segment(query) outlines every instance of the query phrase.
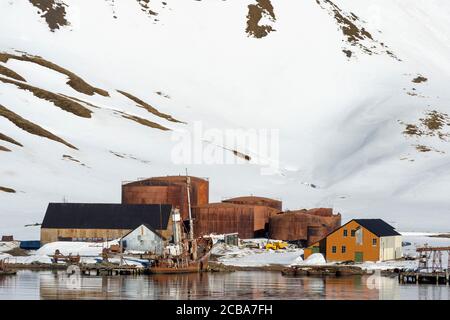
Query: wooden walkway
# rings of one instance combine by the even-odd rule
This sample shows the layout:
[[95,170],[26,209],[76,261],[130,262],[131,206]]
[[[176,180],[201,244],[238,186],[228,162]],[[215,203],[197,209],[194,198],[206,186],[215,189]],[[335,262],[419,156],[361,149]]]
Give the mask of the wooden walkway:
[[81,274],[85,275],[106,276],[129,275],[139,275],[144,274],[144,268],[139,268],[132,266],[115,266],[93,265],[85,265],[80,268]]
[[399,283],[404,284],[435,284],[446,285],[450,283],[449,274],[448,272],[434,272],[430,273],[424,272],[400,272],[398,277]]

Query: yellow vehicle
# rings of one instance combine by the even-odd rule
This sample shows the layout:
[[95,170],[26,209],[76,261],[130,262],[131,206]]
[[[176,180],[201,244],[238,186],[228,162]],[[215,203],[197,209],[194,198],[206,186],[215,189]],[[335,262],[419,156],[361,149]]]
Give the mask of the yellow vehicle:
[[265,249],[268,250],[276,250],[283,249],[287,248],[288,244],[286,242],[280,241],[276,241],[278,242],[269,242],[265,245]]

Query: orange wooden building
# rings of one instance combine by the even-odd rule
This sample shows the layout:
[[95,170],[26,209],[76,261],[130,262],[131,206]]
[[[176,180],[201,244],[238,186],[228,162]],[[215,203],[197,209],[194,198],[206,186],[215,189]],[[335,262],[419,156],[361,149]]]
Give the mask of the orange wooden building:
[[314,253],[322,253],[328,262],[335,261],[352,261],[357,262],[394,260],[402,257],[402,236],[390,225],[380,219],[354,219],[330,233],[325,237],[304,250],[304,259]]

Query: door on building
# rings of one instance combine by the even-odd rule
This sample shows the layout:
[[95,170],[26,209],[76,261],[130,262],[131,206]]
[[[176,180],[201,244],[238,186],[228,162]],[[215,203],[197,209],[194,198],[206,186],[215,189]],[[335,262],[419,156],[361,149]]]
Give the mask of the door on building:
[[355,252],[355,257],[354,261],[357,262],[363,262],[363,252]]

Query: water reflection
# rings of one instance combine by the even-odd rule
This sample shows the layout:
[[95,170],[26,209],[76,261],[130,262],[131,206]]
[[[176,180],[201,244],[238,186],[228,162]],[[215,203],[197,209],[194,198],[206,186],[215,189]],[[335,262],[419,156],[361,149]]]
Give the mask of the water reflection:
[[449,299],[449,287],[432,285],[399,285],[396,278],[368,276],[329,277],[286,277],[277,272],[254,272],[210,273],[175,275],[132,276],[81,276],[73,275],[69,276],[63,271],[43,271],[39,272],[25,271],[19,271],[16,276],[0,277],[0,299],[238,299],[242,300],[255,299],[363,299],[367,300],[390,299]]

